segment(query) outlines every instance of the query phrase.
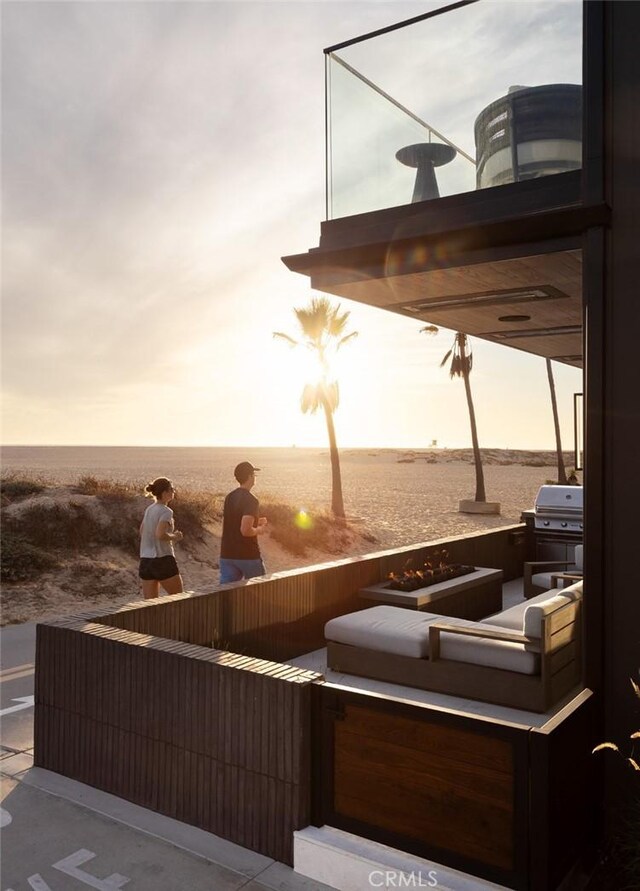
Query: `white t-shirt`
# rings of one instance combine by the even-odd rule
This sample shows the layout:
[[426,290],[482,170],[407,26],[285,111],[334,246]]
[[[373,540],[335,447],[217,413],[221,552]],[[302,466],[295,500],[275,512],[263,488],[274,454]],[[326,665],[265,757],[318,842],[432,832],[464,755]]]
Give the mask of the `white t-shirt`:
[[174,527],[173,511],[166,505],[156,502],[147,508],[143,517],[141,534],[140,553],[140,558],[153,558],[167,556],[174,556],[173,542],[165,540],[156,539],[156,532],[159,522],[166,521],[169,525],[168,531],[173,533]]

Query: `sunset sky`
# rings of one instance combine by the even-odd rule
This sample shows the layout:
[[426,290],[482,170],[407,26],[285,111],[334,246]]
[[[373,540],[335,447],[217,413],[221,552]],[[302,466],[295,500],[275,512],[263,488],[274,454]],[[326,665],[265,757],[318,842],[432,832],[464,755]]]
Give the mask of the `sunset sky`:
[[[293,307],[305,305],[313,295],[307,278],[289,272],[279,258],[316,246],[325,212],[324,107],[324,47],[443,5],[439,3],[372,2],[32,2],[2,3],[3,237],[3,444],[326,446],[324,418],[301,415],[298,402],[306,374],[305,359],[271,337],[274,329],[296,334]],[[344,58],[473,154],[473,118],[491,98],[497,98],[513,83],[579,82],[579,61],[566,49],[576,24],[577,3],[484,2],[482,15],[465,19],[469,27],[452,29],[447,42],[425,47],[420,66],[440,52],[438,100],[420,109],[420,85],[427,82],[417,62],[417,44],[399,56],[397,38],[381,38],[343,53]],[[345,446],[469,446],[469,425],[463,385],[438,367],[453,338],[449,331],[430,338],[418,332],[423,323],[341,300],[359,337],[345,348],[338,368],[342,401],[336,415],[338,442]],[[473,387],[481,446],[548,449],[555,443],[544,359],[474,340]],[[572,446],[572,397],[582,387],[580,371],[555,364],[565,449]],[[472,51],[500,22],[502,41],[513,40],[514,53],[484,72]],[[534,37],[557,67],[550,71],[530,49]],[[516,6],[521,10],[511,21],[504,8]]]

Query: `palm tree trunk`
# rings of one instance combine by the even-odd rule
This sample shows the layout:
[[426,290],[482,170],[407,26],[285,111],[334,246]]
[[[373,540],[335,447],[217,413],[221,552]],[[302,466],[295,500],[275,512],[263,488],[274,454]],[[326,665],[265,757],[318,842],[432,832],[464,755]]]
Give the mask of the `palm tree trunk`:
[[330,406],[323,397],[322,402],[325,414],[326,421],[329,440],[332,477],[332,495],[331,506],[334,516],[344,519],[345,514],[342,489],[340,464],[332,412]]
[[468,371],[463,374],[470,421],[475,466],[476,482],[476,487],[475,502],[486,502],[486,498],[483,469],[478,440],[475,413],[472,398]]
[[567,484],[566,470],[564,464],[557,404],[555,385],[551,361],[548,357],[546,360],[547,371],[550,389],[553,415],[555,434],[557,458],[557,468],[558,484]]

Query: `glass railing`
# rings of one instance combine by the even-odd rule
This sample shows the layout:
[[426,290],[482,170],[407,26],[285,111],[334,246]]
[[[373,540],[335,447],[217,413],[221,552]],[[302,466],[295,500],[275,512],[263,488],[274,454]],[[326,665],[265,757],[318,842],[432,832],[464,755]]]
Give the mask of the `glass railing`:
[[326,50],[327,128],[327,217],[333,219],[559,173],[580,168],[582,151],[582,0],[527,1],[481,0],[436,10],[424,16]]

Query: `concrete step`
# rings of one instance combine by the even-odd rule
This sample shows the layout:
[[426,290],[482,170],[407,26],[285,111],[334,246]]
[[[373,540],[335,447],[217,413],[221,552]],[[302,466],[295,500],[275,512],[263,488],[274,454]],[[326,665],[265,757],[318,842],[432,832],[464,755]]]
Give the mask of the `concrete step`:
[[326,825],[320,828],[310,826],[294,833],[294,871],[341,891],[366,891],[377,888],[434,889],[438,891],[506,891],[505,886],[500,886],[435,862],[422,859]]

